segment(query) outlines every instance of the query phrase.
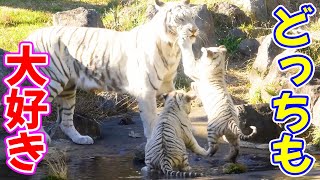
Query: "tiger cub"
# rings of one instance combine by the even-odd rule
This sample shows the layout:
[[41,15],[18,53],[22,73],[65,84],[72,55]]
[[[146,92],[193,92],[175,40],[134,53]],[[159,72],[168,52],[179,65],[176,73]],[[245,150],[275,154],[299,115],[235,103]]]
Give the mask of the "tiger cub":
[[163,173],[168,176],[179,177],[195,177],[200,176],[203,174],[191,172],[184,172],[174,171],[173,168],[177,167],[181,171],[190,171],[191,169],[188,162],[188,155],[186,147],[193,151],[194,153],[205,156],[208,155],[207,151],[198,144],[192,133],[192,127],[191,122],[188,117],[191,109],[191,100],[195,99],[195,95],[188,94],[183,91],[174,91],[164,95],[165,102],[164,107],[157,120],[150,139],[147,143],[145,149],[145,162],[146,166],[141,169],[143,173],[152,171],[153,170],[162,170]]
[[225,79],[225,62],[227,49],[223,46],[218,47],[202,48],[201,50],[203,54],[200,59],[196,63],[196,65],[198,80],[192,83],[192,87],[198,94],[202,102],[208,118],[208,139],[209,147],[208,152],[210,156],[214,155],[218,149],[218,139],[224,135],[231,147],[230,152],[226,160],[233,162],[235,162],[239,152],[239,138],[242,140],[247,140],[256,134],[256,127],[250,126],[253,131],[250,135],[244,135],[239,128],[238,112],[234,105],[231,97],[227,89]]

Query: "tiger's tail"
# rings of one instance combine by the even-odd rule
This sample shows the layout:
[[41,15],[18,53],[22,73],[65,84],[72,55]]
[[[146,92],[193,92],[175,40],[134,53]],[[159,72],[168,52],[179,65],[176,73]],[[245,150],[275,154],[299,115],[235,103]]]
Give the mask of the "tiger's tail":
[[160,163],[161,169],[166,176],[176,177],[191,178],[198,177],[202,177],[203,175],[202,173],[190,172],[185,172],[175,171],[173,170],[169,161],[165,159],[162,159]]
[[253,137],[257,132],[256,127],[254,126],[250,126],[250,127],[252,130],[251,134],[247,135],[243,134],[242,132],[235,121],[229,121],[228,126],[228,127],[233,133],[238,135],[238,137],[242,140],[247,140]]

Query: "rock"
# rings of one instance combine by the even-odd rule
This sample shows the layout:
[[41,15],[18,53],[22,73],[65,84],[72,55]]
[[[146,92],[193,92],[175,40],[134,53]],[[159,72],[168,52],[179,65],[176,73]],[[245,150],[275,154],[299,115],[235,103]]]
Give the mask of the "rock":
[[318,97],[314,104],[313,110],[312,111],[313,123],[316,127],[320,127],[320,98]]
[[2,57],[6,51],[0,48],[0,55],[2,61]]
[[270,140],[278,138],[282,130],[283,129],[276,124],[275,124],[272,119],[273,115],[273,111],[270,109],[269,104],[260,104],[256,105],[241,105],[237,106],[238,111],[239,109],[240,127],[241,131],[245,134],[250,134],[252,131],[250,127],[251,126],[255,126],[257,129],[257,134],[251,139],[249,141],[257,143],[269,143]]
[[250,22],[250,18],[238,7],[234,5],[227,2],[220,2],[222,3],[218,3],[213,7],[214,17],[218,22],[223,23],[220,25],[233,26],[239,26],[242,24]]
[[283,51],[283,50],[274,43],[272,38],[273,38],[272,34],[266,36],[262,42],[262,43],[258,50],[258,54],[256,59],[253,65],[253,69],[254,69],[260,73],[262,73],[262,74],[266,72],[273,61],[274,58]]
[[[75,114],[74,117],[74,125],[75,127],[81,135],[87,135],[94,139],[98,139],[102,137],[101,128],[101,127],[100,123],[90,118],[77,114]],[[69,139],[61,130],[56,124],[55,122],[51,124],[51,127],[45,129],[48,133],[49,131],[49,135],[52,136],[53,139]],[[51,129],[51,132],[50,130],[46,130],[49,129]]]
[[215,45],[216,45],[217,42],[215,36],[215,30],[214,21],[211,12],[208,10],[207,5],[193,5],[192,8],[194,12],[195,16],[195,22],[200,31],[200,34],[195,43],[193,47],[194,54],[196,59],[198,59],[202,56],[201,49],[203,47],[209,47]]
[[246,39],[242,40],[238,47],[238,51],[243,54],[250,57],[254,55],[258,52],[258,47],[259,49],[260,43],[255,39]]
[[128,115],[123,116],[125,117],[121,117],[120,122],[117,124],[122,125],[129,125],[134,124],[134,122],[130,116]]
[[311,97],[310,105],[310,109],[314,117],[313,118],[312,123],[316,126],[320,126],[319,113],[319,108],[320,84],[320,66],[316,67],[315,73],[313,79],[306,85],[302,88],[296,89],[291,83],[289,79],[294,73],[293,71],[289,71],[281,72],[278,66],[278,59],[294,54],[297,50],[289,49],[284,51],[278,47],[274,44],[272,39],[272,35],[268,35],[263,41],[259,49],[257,57],[253,65],[252,71],[250,73],[249,78],[251,85],[249,92],[250,100],[252,102],[265,102],[269,103],[271,98],[279,94],[282,89],[290,89],[294,90],[297,94],[307,94]]
[[271,20],[275,22],[275,20],[272,16],[273,11],[278,5],[282,5],[287,8],[290,12],[293,12],[299,10],[299,6],[304,3],[312,3],[315,5],[319,4],[314,1],[316,0],[279,0],[275,1],[271,0],[231,0],[231,3],[236,5],[238,6],[248,14],[250,14],[252,18],[256,20],[261,22],[265,22],[269,20]]
[[59,12],[53,15],[53,25],[56,26],[68,26],[87,27],[95,27],[104,28],[100,15],[94,10],[92,9],[86,9],[82,7],[80,7],[75,9],[67,11]]
[[243,31],[238,28],[233,28],[233,29],[229,31],[229,36],[231,36],[237,38],[242,38],[242,39],[246,38],[247,34]]
[[[0,79],[2,80],[5,76],[9,75],[9,74],[12,69],[6,68],[3,64],[3,56],[6,51],[0,48]],[[2,97],[7,90],[7,87],[2,83],[0,83],[0,97]],[[2,102],[0,102],[0,112],[3,112],[3,107],[4,109]],[[0,123],[2,124],[4,120],[2,116],[2,113],[0,116]],[[4,133],[5,132],[3,128],[0,128],[0,133]]]
[[274,43],[272,38],[272,34],[271,34],[267,36],[266,36],[259,47],[257,56],[252,66],[252,69],[249,76],[248,75],[249,79],[251,86],[251,87],[249,91],[250,101],[255,103],[257,101],[259,102],[261,98],[260,95],[261,84],[263,84],[263,80],[264,80],[268,73],[269,68],[273,62],[274,58],[284,50],[280,48],[275,44]]
[[142,163],[144,163],[145,157],[145,149],[146,143],[143,143],[139,145],[135,148],[134,152],[135,156],[134,157],[134,161]]

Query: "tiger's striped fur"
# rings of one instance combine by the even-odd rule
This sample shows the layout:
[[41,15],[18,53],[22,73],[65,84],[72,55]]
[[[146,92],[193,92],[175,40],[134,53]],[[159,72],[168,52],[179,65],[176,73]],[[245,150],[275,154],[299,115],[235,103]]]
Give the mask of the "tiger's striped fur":
[[173,170],[174,167],[178,167],[182,171],[190,171],[191,167],[189,165],[186,147],[200,155],[206,156],[207,152],[204,148],[200,147],[193,135],[191,122],[188,117],[191,109],[191,100],[196,97],[188,94],[187,94],[182,91],[173,91],[164,97],[165,103],[164,108],[158,118],[150,140],[147,143],[145,149],[146,154],[145,159],[146,166],[142,171],[147,171],[161,169],[163,173],[168,176],[181,177],[194,177],[199,176],[202,174],[191,172],[178,172]]
[[143,123],[145,136],[149,139],[151,135],[151,131],[153,126],[153,122],[156,118],[156,95],[162,94],[174,90],[173,80],[175,76],[181,57],[181,52],[179,46],[174,42],[181,36],[196,36],[199,30],[195,25],[192,12],[188,1],[165,3],[156,0],[158,12],[150,22],[125,32],[118,32],[111,30],[97,28],[75,27],[50,27],[38,30],[29,36],[26,40],[33,42],[37,52],[48,52],[51,57],[51,62],[49,67],[41,70],[52,79],[48,87],[50,92],[49,103],[55,98],[58,105],[58,121],[63,132],[77,144],[93,144],[92,138],[88,136],[82,136],[75,128],[73,122],[75,104],[76,88],[88,90],[96,89],[124,93],[128,93],[136,97],[139,105],[141,118]]
[[209,156],[215,154],[218,149],[218,139],[224,135],[231,146],[230,153],[226,159],[235,162],[239,152],[239,138],[242,140],[247,140],[256,134],[256,129],[253,125],[251,127],[253,131],[250,135],[244,135],[239,128],[239,123],[238,112],[234,105],[231,97],[227,89],[225,79],[225,64],[226,48],[223,46],[218,47],[202,48],[203,55],[197,64],[198,73],[198,81],[192,84],[193,89],[197,91],[201,99],[208,118],[208,129]]

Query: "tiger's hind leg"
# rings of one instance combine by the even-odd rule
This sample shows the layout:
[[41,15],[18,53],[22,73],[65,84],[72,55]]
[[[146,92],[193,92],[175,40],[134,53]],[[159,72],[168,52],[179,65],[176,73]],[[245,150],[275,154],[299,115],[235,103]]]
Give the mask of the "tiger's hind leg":
[[192,169],[189,163],[188,156],[188,155],[186,152],[183,157],[183,159],[182,163],[180,167],[180,170],[183,171],[187,172],[191,170]]
[[239,153],[239,138],[235,135],[232,133],[229,133],[225,134],[225,136],[228,141],[230,145],[230,151],[228,155],[225,159],[227,161],[235,163]]
[[208,156],[212,156],[216,153],[219,148],[218,144],[218,140],[220,137],[220,135],[216,134],[216,133],[209,130],[208,131],[208,141],[209,149],[207,150],[208,154]]
[[74,111],[75,107],[76,93],[76,87],[73,83],[71,84],[67,84],[63,92],[61,92],[59,96],[57,98],[57,102],[59,105],[59,120],[60,124],[59,125],[61,129],[74,143],[79,144],[84,144],[82,145],[89,144],[93,144],[94,142],[92,138],[88,136],[83,136],[75,129],[73,121]]
[[[49,98],[48,96],[47,102],[51,102],[50,103],[63,91],[64,85],[68,80],[63,74],[55,75],[54,73],[55,68],[50,67],[48,68],[41,68],[41,71],[48,77],[50,77],[50,82],[47,87],[50,93],[49,94]],[[45,128],[41,127],[40,132],[41,132],[45,133],[46,139],[46,141],[49,145],[51,143],[51,139],[50,137],[44,129]],[[53,68],[54,70],[52,70]]]

